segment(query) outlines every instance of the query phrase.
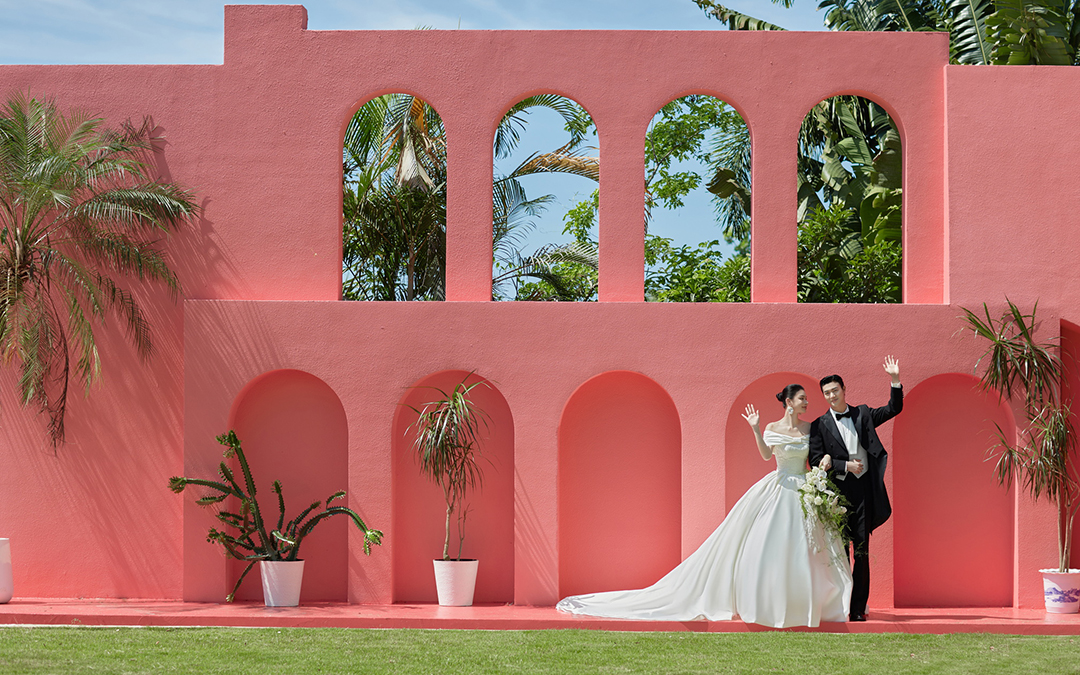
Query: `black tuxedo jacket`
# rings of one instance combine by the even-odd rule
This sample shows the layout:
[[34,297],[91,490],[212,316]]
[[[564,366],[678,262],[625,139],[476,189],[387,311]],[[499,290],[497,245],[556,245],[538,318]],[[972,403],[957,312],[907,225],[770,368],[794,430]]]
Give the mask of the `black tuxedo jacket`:
[[[812,423],[809,442],[809,463],[815,467],[826,454],[830,455],[833,468],[830,472],[843,492],[847,493],[845,483],[853,480],[866,481],[866,522],[862,524],[867,535],[887,520],[891,514],[891,507],[884,483],[884,479],[887,463],[887,453],[876,432],[876,428],[901,412],[903,405],[903,392],[901,387],[891,387],[890,402],[881,408],[871,408],[865,405],[851,407],[853,424],[857,432],[860,444],[868,452],[867,473],[860,478],[850,477],[846,481],[841,478],[846,472],[846,463],[850,458],[833,413],[831,409]],[[858,524],[852,524],[859,530]]]

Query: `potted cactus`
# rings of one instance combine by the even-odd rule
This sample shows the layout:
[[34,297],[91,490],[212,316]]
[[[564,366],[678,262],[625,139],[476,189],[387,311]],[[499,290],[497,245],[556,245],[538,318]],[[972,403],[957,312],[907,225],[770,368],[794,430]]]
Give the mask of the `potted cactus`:
[[986,364],[980,382],[985,389],[997,392],[1002,400],[1017,397],[1023,401],[1025,419],[1018,435],[1010,439],[998,426],[998,443],[991,451],[996,460],[995,472],[999,483],[1008,488],[1018,482],[1034,501],[1045,498],[1056,505],[1058,558],[1055,567],[1042,569],[1046,610],[1051,613],[1076,613],[1080,607],[1080,570],[1069,567],[1074,517],[1080,508],[1080,485],[1073,455],[1077,441],[1069,402],[1062,399],[1061,384],[1064,369],[1056,343],[1037,341],[1036,304],[1028,315],[1006,298],[1007,307],[1000,319],[993,319],[984,302],[982,316],[964,308],[966,328],[990,343],[977,365]]
[[237,481],[233,471],[224,460],[219,465],[219,481],[172,476],[168,486],[174,493],[181,493],[190,485],[205,487],[215,491],[198,499],[196,503],[203,506],[216,505],[233,496],[238,502],[236,513],[221,507],[214,516],[229,530],[236,530],[234,534],[211,527],[207,537],[208,542],[221,544],[228,556],[249,562],[225,600],[231,602],[241,584],[256,562],[260,563],[265,605],[270,606],[298,606],[304,562],[298,557],[303,539],[321,522],[332,516],[345,515],[364,533],[364,553],[370,555],[371,546],[381,544],[382,531],[368,528],[357,512],[343,506],[330,506],[331,502],[344,497],[346,491],[338,491],[326,498],[323,510],[316,512],[324,502],[315,501],[289,521],[285,522],[285,505],[281,483],[275,480],[270,488],[277,498],[279,512],[275,526],[268,525],[256,497],[256,486],[240,442],[233,430],[217,437],[218,442],[225,446],[224,459],[237,458],[242,475],[242,481]]
[[[482,487],[482,472],[478,462],[482,452],[479,445],[481,431],[490,425],[490,417],[473,403],[469,395],[477,386],[486,385],[484,380],[466,384],[471,373],[449,392],[437,387],[430,387],[440,396],[418,408],[408,406],[418,414],[406,433],[413,433],[413,446],[422,472],[442,489],[446,507],[445,534],[442,558],[433,560],[439,604],[445,606],[471,606],[473,601],[478,559],[461,559],[468,511],[467,494],[470,489]],[[458,544],[456,560],[450,556],[451,523],[456,517]]]

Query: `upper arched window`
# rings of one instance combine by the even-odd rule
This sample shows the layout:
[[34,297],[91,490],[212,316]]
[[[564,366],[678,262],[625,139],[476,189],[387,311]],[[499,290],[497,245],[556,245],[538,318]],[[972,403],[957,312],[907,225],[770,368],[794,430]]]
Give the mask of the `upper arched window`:
[[506,111],[496,129],[493,151],[493,255],[492,291],[494,300],[534,300],[593,301],[597,299],[597,220],[599,157],[596,129],[590,114],[574,100],[555,94],[538,94],[519,100]]
[[446,141],[442,121],[435,109],[422,99],[409,94],[393,93],[371,99],[358,110],[348,124],[343,145],[343,300],[443,300],[445,296],[446,240]]
[[897,126],[882,106],[866,98],[848,95],[831,97],[815,105],[803,119],[798,146],[798,301],[814,303],[897,303],[902,301],[902,146]]
[[661,108],[652,119],[645,138],[645,299],[649,301],[692,302],[748,302],[750,298],[750,232],[751,144],[749,131],[741,115],[725,101],[711,96],[694,94],[675,99]]

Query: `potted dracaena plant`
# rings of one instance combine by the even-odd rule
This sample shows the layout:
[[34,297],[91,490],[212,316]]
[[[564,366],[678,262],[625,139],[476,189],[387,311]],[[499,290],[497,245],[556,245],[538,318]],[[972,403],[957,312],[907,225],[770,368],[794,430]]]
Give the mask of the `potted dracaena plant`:
[[225,446],[224,459],[237,458],[243,478],[242,482],[237,480],[232,470],[224,460],[219,465],[219,481],[180,477],[171,477],[168,488],[178,494],[191,485],[206,487],[216,491],[196,500],[197,505],[208,506],[218,504],[231,497],[239,501],[236,513],[220,508],[214,515],[226,528],[237,531],[233,534],[211,527],[207,536],[208,542],[221,544],[227,554],[236,559],[249,562],[225,600],[231,602],[244,579],[255,564],[260,563],[265,606],[298,606],[304,562],[298,557],[303,540],[320,522],[337,515],[348,516],[364,534],[364,553],[370,556],[371,546],[381,544],[382,532],[368,527],[357,513],[344,506],[330,506],[331,502],[345,497],[345,491],[338,491],[328,497],[322,511],[316,511],[324,503],[316,500],[290,521],[285,522],[285,505],[281,483],[274,480],[270,489],[276,495],[279,513],[275,526],[268,525],[256,497],[256,485],[240,442],[233,430],[217,437],[218,442]]
[[[478,386],[487,386],[484,380],[466,384],[472,373],[448,392],[438,387],[421,387],[435,391],[439,397],[418,408],[409,406],[418,416],[405,433],[413,433],[413,446],[422,472],[442,489],[446,507],[445,534],[442,558],[433,560],[439,604],[445,606],[472,606],[478,563],[477,559],[462,559],[466,520],[469,510],[467,495],[469,490],[482,486],[482,472],[478,462],[481,455],[480,434],[490,426],[490,417],[471,400],[470,394]],[[458,543],[456,560],[450,556],[451,522],[456,518]]]
[[996,459],[995,473],[999,483],[1008,488],[1017,482],[1035,502],[1044,498],[1056,505],[1058,560],[1054,568],[1042,569],[1046,610],[1053,613],[1076,613],[1080,607],[1080,571],[1069,567],[1074,517],[1080,507],[1080,482],[1071,456],[1076,446],[1076,432],[1072,423],[1071,402],[1062,399],[1061,381],[1064,369],[1056,341],[1040,342],[1037,337],[1036,304],[1027,315],[1006,297],[1007,307],[999,319],[994,319],[984,302],[982,316],[963,307],[966,328],[990,343],[976,365],[985,367],[980,379],[984,389],[998,392],[1000,399],[1021,400],[1025,419],[1012,439],[998,426],[998,443],[990,452]]

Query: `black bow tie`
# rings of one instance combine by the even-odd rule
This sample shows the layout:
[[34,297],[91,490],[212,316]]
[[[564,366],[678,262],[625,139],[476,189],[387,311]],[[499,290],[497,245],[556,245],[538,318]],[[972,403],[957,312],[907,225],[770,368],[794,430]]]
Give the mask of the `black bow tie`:
[[852,418],[852,410],[849,408],[848,410],[842,413],[835,413],[834,411],[835,419],[838,421],[844,418]]

